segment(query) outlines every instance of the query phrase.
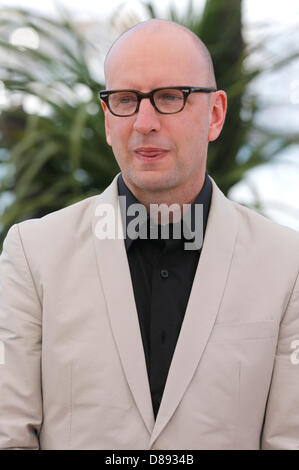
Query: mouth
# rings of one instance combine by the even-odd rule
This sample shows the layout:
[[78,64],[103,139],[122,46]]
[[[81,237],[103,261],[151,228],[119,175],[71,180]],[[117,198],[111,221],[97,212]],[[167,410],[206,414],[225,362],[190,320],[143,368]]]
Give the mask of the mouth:
[[140,159],[146,161],[155,161],[164,157],[165,157],[168,152],[168,149],[149,147],[142,147],[134,150],[135,155]]

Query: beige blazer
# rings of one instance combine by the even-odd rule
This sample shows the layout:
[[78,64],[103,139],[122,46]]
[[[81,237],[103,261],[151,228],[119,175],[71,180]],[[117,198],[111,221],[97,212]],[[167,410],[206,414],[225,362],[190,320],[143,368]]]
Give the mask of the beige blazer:
[[204,242],[189,301],[169,372],[158,416],[154,421],[144,354],[125,247],[122,239],[99,240],[95,234],[98,217],[96,208],[105,202],[117,207],[117,176],[104,192],[39,219],[32,219],[13,226],[6,237],[0,264],[0,352],[0,449],[299,449],[299,233],[274,223],[225,197],[213,181],[212,202]]

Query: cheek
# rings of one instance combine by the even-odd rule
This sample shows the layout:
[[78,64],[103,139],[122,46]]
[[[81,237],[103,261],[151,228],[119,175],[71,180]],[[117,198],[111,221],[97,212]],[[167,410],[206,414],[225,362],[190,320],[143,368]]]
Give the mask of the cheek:
[[109,128],[111,141],[111,145],[114,146],[122,146],[128,139],[129,134],[129,130],[128,126],[125,121],[120,121],[121,118],[118,119],[114,117],[112,117],[109,121]]
[[183,173],[197,172],[202,166],[206,158],[208,147],[208,126],[203,118],[194,113],[191,119],[185,119],[180,122],[180,125],[173,130],[174,141],[176,145],[177,164]]
[[208,134],[207,130],[203,127],[202,123],[198,116],[194,116],[194,119],[186,119],[181,121],[179,125],[177,125],[175,129],[172,130],[172,134],[176,143],[178,150],[184,152],[193,153],[199,149],[203,145],[204,141],[208,139]]
[[130,127],[127,122],[116,121],[110,123],[110,140],[113,152],[118,162],[125,160],[128,149],[128,143],[130,138],[131,132]]

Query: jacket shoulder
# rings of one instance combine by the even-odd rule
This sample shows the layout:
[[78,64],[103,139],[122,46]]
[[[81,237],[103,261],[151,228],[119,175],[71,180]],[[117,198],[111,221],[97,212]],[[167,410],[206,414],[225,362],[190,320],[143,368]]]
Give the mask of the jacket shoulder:
[[116,193],[117,181],[118,173],[109,185],[101,192],[93,196],[90,196],[66,207],[50,213],[42,217],[29,219],[18,224],[20,232],[31,234],[37,237],[40,230],[44,233],[52,232],[56,233],[57,230],[65,235],[74,234],[74,230],[78,235],[89,228],[95,207],[98,201],[104,197],[104,199],[109,199],[109,195]]
[[32,241],[37,240],[39,245],[42,239],[44,241],[48,241],[52,244],[54,244],[56,239],[61,239],[63,235],[70,235],[77,236],[88,230],[91,220],[91,213],[98,195],[94,195],[86,198],[78,202],[72,204],[64,208],[49,213],[42,217],[29,219],[21,222],[17,224],[20,232],[21,238],[25,241]]
[[299,232],[289,227],[283,225],[270,219],[256,211],[234,201],[230,201],[239,215],[240,231],[242,234],[246,233],[248,238],[250,238],[252,243],[266,245],[270,248],[278,250],[289,251],[296,250],[298,254],[298,260],[299,258]]

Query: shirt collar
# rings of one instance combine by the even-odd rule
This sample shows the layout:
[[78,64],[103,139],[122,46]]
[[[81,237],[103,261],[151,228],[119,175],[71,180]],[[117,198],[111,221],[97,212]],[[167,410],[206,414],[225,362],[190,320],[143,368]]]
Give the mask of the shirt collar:
[[[128,216],[127,211],[128,207],[133,204],[140,203],[134,195],[130,190],[125,183],[123,177],[121,172],[117,180],[118,190],[118,196],[125,196],[125,205],[120,204],[121,215],[122,217],[123,227],[126,227],[125,234],[125,244],[126,250],[127,252],[135,239],[131,239],[127,233],[127,229],[129,222],[136,216]],[[194,233],[195,225],[195,204],[203,204],[203,238],[205,233],[209,212],[211,202],[212,192],[212,184],[207,172],[206,171],[204,183],[201,190],[194,201],[191,205],[191,229]],[[150,217],[148,212],[147,217],[147,223],[149,223]]]

